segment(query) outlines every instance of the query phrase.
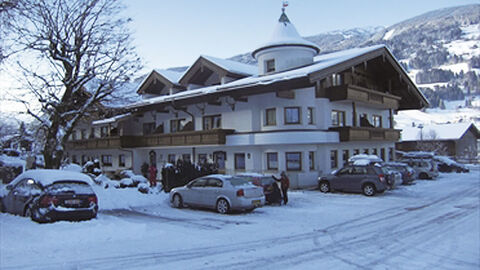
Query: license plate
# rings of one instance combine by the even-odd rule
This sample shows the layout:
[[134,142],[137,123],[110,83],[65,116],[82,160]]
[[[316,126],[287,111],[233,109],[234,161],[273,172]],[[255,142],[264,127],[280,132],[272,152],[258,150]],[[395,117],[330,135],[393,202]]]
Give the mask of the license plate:
[[252,203],[252,205],[256,206],[260,206],[261,202],[260,200],[253,200]]
[[71,200],[67,200],[63,201],[66,203],[64,204],[73,205],[77,205],[81,203],[81,200],[79,199],[69,199]]

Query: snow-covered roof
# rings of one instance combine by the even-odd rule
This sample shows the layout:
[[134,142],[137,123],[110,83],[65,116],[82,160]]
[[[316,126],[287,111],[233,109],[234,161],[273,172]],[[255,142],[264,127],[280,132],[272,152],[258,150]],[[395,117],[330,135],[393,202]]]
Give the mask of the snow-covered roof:
[[183,76],[184,72],[179,72],[171,70],[159,69],[154,69],[155,73],[156,72],[174,84],[178,84],[179,81],[182,76]]
[[38,170],[29,170],[21,174],[14,179],[9,185],[14,185],[23,179],[32,178],[43,186],[47,186],[55,182],[65,180],[72,180],[84,182],[92,185],[92,181],[90,177],[84,174],[76,172],[63,170],[45,169],[40,169]]
[[316,44],[305,39],[300,36],[295,27],[289,20],[285,13],[282,13],[272,35],[270,39],[267,43],[262,44],[259,48],[252,52],[252,55],[255,59],[256,53],[264,49],[273,47],[282,46],[288,46],[288,45],[309,47],[313,49],[318,53],[320,50]]
[[128,117],[131,116],[131,113],[127,113],[125,114],[117,115],[113,117],[99,120],[95,121],[92,122],[92,125],[102,125],[114,123],[120,120]]
[[257,66],[253,65],[246,64],[239,62],[231,60],[218,58],[210,56],[204,55],[200,56],[202,57],[224,69],[231,73],[247,75],[249,76],[256,75],[258,74],[258,70]]
[[368,53],[381,49],[386,49],[385,45],[377,45],[369,47],[361,48],[356,48],[328,54],[322,55],[315,58],[315,62],[311,65],[295,69],[263,76],[256,75],[237,80],[221,85],[214,85],[206,87],[183,91],[175,94],[156,97],[140,101],[130,105],[126,108],[135,108],[143,106],[168,102],[175,100],[191,98],[209,94],[231,91],[248,87],[267,85],[282,81],[285,81],[299,78],[306,77],[310,74],[333,66]]
[[452,124],[428,125],[423,125],[412,127],[404,127],[401,133],[401,141],[436,140],[456,140],[461,138],[465,133],[473,124],[471,123],[454,123]]

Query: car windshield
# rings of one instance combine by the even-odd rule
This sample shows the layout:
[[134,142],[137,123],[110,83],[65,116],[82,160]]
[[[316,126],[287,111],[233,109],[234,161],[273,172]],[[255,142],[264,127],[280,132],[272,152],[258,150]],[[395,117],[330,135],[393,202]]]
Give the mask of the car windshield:
[[234,186],[251,185],[251,184],[248,180],[241,178],[237,177],[233,177],[227,180]]
[[65,193],[86,194],[90,194],[94,193],[91,187],[87,183],[75,181],[64,181],[60,182],[56,182],[46,187],[46,189],[48,192],[56,194],[61,193]]

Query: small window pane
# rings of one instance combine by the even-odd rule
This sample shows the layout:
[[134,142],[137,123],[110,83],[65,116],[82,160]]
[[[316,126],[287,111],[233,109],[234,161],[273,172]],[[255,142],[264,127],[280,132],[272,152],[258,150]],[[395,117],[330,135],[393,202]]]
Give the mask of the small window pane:
[[301,169],[301,153],[299,152],[292,152],[290,153],[286,153],[286,166],[287,170],[292,171],[300,171]]
[[267,153],[267,169],[270,170],[277,170],[278,168],[278,153]]
[[236,154],[235,155],[235,169],[240,170],[245,170],[245,154],[243,153],[238,153]]
[[297,107],[288,107],[290,108],[285,108],[285,124],[299,124],[300,122],[300,109]]
[[272,109],[266,109],[266,121],[265,123],[267,126],[276,125],[276,109],[274,108],[270,108]]

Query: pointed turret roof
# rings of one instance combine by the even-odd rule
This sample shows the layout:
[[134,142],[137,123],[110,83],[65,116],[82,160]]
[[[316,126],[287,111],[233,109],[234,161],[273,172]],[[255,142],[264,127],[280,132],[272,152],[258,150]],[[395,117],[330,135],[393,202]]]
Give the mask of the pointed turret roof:
[[290,21],[286,14],[282,10],[282,13],[278,21],[278,23],[270,39],[270,41],[264,44],[254,51],[253,50],[252,55],[255,59],[255,55],[260,51],[265,49],[274,47],[291,46],[301,46],[313,48],[318,54],[320,51],[319,47],[315,44],[301,37],[294,26]]

